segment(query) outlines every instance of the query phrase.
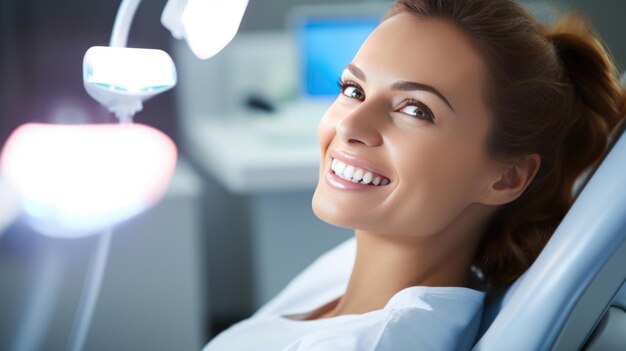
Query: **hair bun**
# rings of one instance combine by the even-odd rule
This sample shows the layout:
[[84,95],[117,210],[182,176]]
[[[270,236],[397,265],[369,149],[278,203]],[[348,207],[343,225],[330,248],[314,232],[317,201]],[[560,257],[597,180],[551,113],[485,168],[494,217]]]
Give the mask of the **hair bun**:
[[577,96],[590,112],[602,118],[606,124],[606,130],[612,130],[623,117],[626,111],[624,91],[620,84],[618,72],[608,51],[592,30],[587,22],[581,15],[573,13],[564,17],[551,28],[547,29],[546,36],[553,44],[564,71],[565,78],[572,83]]

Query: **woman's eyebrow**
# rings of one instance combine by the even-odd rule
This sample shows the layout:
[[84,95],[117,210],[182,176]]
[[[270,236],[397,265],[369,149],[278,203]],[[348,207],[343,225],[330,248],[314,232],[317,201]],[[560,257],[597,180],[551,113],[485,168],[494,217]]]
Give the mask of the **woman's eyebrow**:
[[454,109],[444,95],[435,88],[429,85],[421,83],[406,81],[396,81],[392,86],[392,90],[410,91],[419,90],[427,91],[436,95],[445,102],[452,111],[455,112]]
[[366,77],[363,71],[359,68],[353,64],[348,64],[347,69],[349,71],[356,77],[364,82],[366,82]]

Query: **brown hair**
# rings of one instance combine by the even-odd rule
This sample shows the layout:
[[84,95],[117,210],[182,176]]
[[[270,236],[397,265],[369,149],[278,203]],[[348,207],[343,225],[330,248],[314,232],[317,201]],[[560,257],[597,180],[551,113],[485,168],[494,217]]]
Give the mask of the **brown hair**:
[[610,133],[622,120],[626,109],[623,89],[619,85],[618,73],[608,53],[583,19],[577,15],[568,15],[552,28],[545,27],[513,0],[396,0],[386,19],[404,11],[422,18],[430,18],[448,21],[463,30],[481,53],[489,69],[486,87],[485,98],[491,112],[491,128],[487,144],[490,153],[499,159],[512,160],[519,156],[537,153],[541,158],[541,165],[537,174],[522,196],[512,203],[501,206],[489,223],[475,257],[475,267],[481,271],[486,282],[493,286],[500,286],[512,282],[532,264],[572,204],[574,196],[573,185],[582,173],[596,165],[606,150]]

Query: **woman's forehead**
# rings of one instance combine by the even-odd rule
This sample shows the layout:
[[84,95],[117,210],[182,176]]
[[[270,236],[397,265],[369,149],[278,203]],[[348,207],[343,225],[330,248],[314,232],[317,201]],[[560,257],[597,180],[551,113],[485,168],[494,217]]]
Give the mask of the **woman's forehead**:
[[364,71],[369,78],[377,80],[382,84],[399,80],[415,81],[435,86],[446,93],[454,95],[459,91],[470,89],[481,89],[483,78],[484,64],[478,52],[464,33],[459,29],[446,21],[429,19],[422,19],[407,13],[402,13],[388,19],[379,25],[365,42],[352,62]]

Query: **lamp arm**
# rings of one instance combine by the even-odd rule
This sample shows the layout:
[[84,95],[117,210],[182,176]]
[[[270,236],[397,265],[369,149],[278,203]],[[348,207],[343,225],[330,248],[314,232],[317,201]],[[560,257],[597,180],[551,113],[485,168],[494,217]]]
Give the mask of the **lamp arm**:
[[127,45],[128,37],[131,25],[138,7],[142,0],[122,0],[117,12],[109,45],[112,47],[126,47]]

